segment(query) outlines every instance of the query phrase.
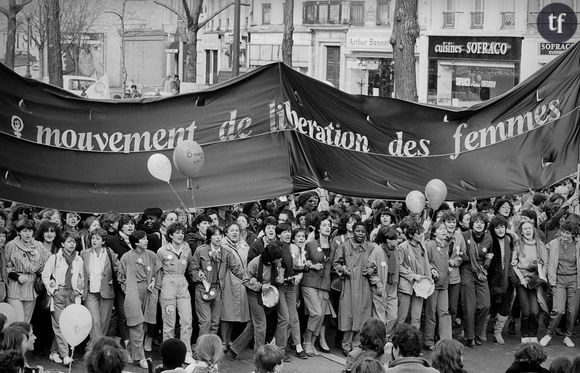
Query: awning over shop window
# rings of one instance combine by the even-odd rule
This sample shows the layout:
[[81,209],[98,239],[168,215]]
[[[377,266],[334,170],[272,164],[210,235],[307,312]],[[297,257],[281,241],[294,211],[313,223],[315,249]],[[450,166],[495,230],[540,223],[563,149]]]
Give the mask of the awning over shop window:
[[171,43],[165,48],[165,53],[168,53],[175,54],[179,53],[179,42],[175,41]]

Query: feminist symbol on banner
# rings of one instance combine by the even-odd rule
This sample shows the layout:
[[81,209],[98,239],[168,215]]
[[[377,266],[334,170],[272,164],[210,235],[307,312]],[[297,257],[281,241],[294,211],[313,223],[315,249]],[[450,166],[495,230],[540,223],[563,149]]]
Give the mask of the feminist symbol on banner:
[[24,127],[24,125],[23,121],[19,116],[15,115],[13,115],[11,121],[11,125],[14,132],[14,134],[17,138],[21,138],[22,134],[21,133]]

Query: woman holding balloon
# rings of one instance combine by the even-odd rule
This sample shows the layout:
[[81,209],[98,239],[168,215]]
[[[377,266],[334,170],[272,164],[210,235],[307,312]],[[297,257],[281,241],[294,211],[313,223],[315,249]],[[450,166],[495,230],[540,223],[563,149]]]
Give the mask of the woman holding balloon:
[[59,361],[61,357],[63,364],[68,365],[72,363],[72,357],[69,356],[68,348],[68,344],[61,331],[60,320],[61,314],[66,307],[75,303],[79,303],[84,292],[84,265],[83,260],[75,249],[80,239],[78,233],[71,231],[65,231],[62,240],[61,248],[57,253],[50,256],[45,265],[42,274],[42,280],[51,298],[52,324],[58,348],[58,351],[52,351],[49,359]]

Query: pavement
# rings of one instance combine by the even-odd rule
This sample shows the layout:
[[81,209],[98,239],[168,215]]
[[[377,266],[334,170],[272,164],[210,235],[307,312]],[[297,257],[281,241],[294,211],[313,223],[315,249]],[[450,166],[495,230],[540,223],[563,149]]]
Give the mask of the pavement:
[[[501,346],[493,342],[484,342],[483,346],[473,349],[466,348],[464,358],[465,369],[472,373],[495,373],[504,372],[513,361],[513,353],[519,344],[520,339],[513,335],[509,335],[505,331],[504,336],[506,344]],[[290,362],[284,363],[281,372],[288,373],[301,373],[305,372],[326,373],[338,373],[342,371],[345,360],[338,348],[333,348],[331,353],[302,360],[295,357],[294,353],[288,350],[288,355],[292,358]],[[562,356],[572,359],[580,354],[580,334],[571,337],[578,347],[569,348],[562,344],[562,336],[555,336],[549,346],[545,348],[549,359],[543,364],[547,369],[554,358]],[[248,349],[238,357],[237,361],[231,361],[225,356],[219,368],[221,373],[248,373],[253,371],[253,352]],[[42,365],[47,373],[68,372],[67,367],[49,361],[47,356],[34,355],[29,357],[30,366]],[[80,354],[75,354],[75,359],[71,372],[86,372]],[[147,373],[147,369],[142,369],[137,365],[130,364],[125,367],[126,372]],[[150,355],[157,367],[161,362],[157,346]],[[431,351],[424,351],[422,357],[430,361]],[[540,337],[544,335],[543,327],[539,332]]]

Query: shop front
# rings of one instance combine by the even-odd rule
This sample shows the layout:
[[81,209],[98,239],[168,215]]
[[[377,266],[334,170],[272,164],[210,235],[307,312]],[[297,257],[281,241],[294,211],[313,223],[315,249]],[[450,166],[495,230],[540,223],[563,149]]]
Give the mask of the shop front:
[[346,38],[346,46],[347,50],[346,61],[346,82],[344,90],[350,93],[384,97],[394,97],[394,66],[392,48],[390,41],[390,30],[382,28],[375,29],[352,29],[348,31]]
[[522,39],[514,37],[454,37],[433,36],[429,38],[429,60],[428,103],[437,105],[448,106],[467,107],[500,95],[509,90],[519,83]]

